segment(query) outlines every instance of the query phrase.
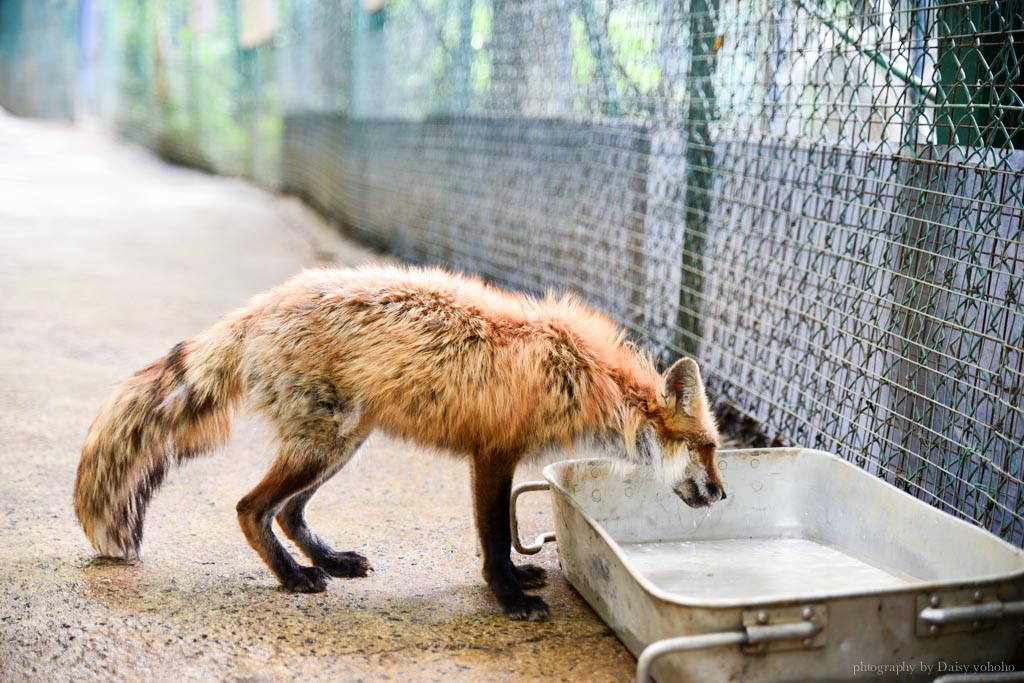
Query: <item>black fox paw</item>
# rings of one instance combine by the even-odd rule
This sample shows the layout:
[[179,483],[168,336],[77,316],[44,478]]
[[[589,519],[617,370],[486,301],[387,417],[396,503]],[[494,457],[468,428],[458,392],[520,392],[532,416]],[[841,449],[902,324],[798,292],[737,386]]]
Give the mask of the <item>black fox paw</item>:
[[538,596],[522,595],[512,600],[508,605],[503,605],[503,610],[506,616],[513,620],[526,621],[545,621],[549,619],[550,615],[550,610],[546,602]]
[[533,589],[542,587],[547,584],[546,571],[544,568],[534,565],[524,564],[526,565],[513,565],[513,572],[523,589]]
[[290,591],[300,593],[315,593],[325,591],[330,580],[330,575],[322,569],[318,567],[310,567],[300,566],[298,570],[286,577],[282,582],[284,588]]
[[317,560],[315,564],[334,577],[349,578],[366,576],[372,568],[367,559],[363,556],[355,552],[346,551],[344,552],[334,552]]

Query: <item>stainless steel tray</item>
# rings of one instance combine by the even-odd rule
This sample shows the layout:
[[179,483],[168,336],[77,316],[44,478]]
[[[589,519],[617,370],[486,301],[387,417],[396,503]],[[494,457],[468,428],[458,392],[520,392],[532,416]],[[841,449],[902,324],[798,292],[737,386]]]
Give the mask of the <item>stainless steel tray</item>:
[[[573,460],[550,465],[544,471],[545,482],[523,483],[513,491],[513,539],[520,553],[536,552],[544,541],[557,538],[561,567],[571,583],[638,659],[637,679],[646,681],[650,672],[660,681],[746,681],[931,680],[946,672],[998,672],[1014,664],[1020,672],[1024,579],[1024,552],[989,533],[931,507],[833,455],[805,448],[721,451],[719,465],[729,496],[709,510],[693,510],[646,472],[618,476],[604,460]],[[519,542],[514,503],[523,492],[551,488],[556,530],[526,547]]]

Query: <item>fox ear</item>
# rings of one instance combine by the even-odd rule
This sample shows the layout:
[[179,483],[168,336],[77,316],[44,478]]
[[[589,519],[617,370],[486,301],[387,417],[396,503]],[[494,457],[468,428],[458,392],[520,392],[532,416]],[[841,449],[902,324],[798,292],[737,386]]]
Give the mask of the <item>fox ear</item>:
[[693,359],[683,358],[674,363],[664,374],[661,392],[661,399],[667,408],[691,415],[695,413],[696,404],[703,398],[704,389],[697,364]]

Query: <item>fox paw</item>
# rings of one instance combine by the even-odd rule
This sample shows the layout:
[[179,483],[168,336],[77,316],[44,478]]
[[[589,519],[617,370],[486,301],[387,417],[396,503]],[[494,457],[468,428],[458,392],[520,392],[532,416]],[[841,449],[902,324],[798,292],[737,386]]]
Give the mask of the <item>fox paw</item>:
[[286,577],[282,582],[284,588],[292,592],[305,593],[315,593],[325,591],[330,580],[330,575],[325,571],[318,567],[310,567],[300,566],[298,570]]
[[367,559],[363,556],[355,552],[346,551],[344,552],[334,552],[317,560],[315,564],[334,577],[349,578],[366,576],[372,568]]
[[534,565],[524,564],[526,565],[513,565],[513,572],[523,589],[533,589],[542,587],[547,584],[546,571],[544,568]]
[[504,614],[512,620],[527,621],[545,621],[549,619],[550,615],[550,610],[546,602],[538,596],[522,595],[512,600],[509,604],[503,606]]

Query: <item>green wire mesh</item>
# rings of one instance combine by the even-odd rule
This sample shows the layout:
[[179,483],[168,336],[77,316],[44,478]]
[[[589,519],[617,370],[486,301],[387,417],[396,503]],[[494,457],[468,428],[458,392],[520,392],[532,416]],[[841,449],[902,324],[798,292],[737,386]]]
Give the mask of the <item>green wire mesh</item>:
[[[1024,543],[1024,307],[1024,75],[1024,20],[1021,2],[910,0],[393,0],[386,2],[283,0],[274,4],[278,23],[273,40],[250,50],[238,47],[238,28],[254,1],[79,2],[79,16],[94,16],[100,48],[77,67],[99,84],[98,118],[175,159],[223,173],[243,174],[303,196],[352,233],[409,259],[478,272],[502,284],[534,291],[573,288],[611,314],[664,362],[686,352],[701,361],[726,431],[753,445],[797,444],[831,450],[917,497],[1020,544]],[[5,71],[26,68],[12,51],[10,22],[0,26]],[[0,88],[4,106],[27,113],[17,89]],[[5,20],[12,5],[33,4],[0,0]],[[52,78],[55,88],[82,89]]]

